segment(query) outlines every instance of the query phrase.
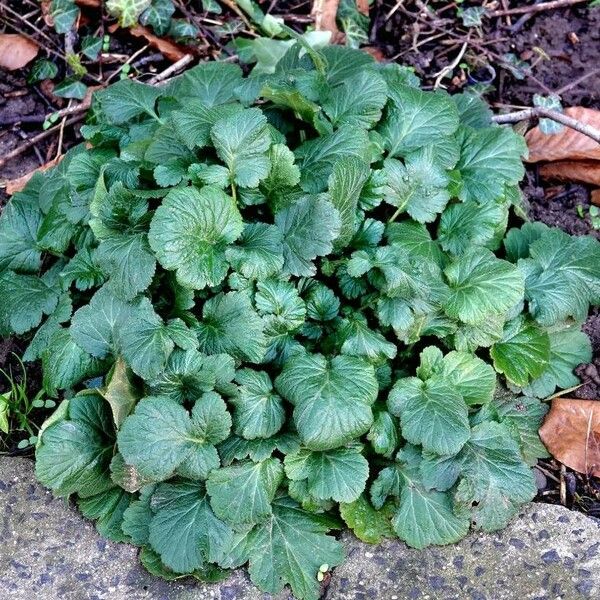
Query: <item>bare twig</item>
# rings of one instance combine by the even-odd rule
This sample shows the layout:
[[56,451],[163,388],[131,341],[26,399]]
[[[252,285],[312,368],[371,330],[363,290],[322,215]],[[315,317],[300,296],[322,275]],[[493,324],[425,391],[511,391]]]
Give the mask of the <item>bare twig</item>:
[[552,0],[554,1],[545,2],[538,4],[523,6],[505,10],[500,10],[494,11],[488,14],[489,17],[497,17],[509,15],[533,13],[573,6],[577,4],[587,3],[587,0]]
[[[30,138],[23,144],[3,156],[0,160],[0,167],[4,166],[8,161],[18,156],[30,148],[34,146],[39,142],[59,130],[62,124],[59,124]],[[85,115],[78,115],[66,121],[65,126],[68,126],[77,122],[83,119]]]
[[559,96],[572,89],[576,87],[589,78],[599,73],[600,73],[600,68],[596,68],[586,73],[580,77],[562,87],[554,93]]
[[[92,96],[91,94],[83,101],[77,105],[60,110],[55,113],[59,118],[63,116],[63,121],[29,139],[24,143],[6,154],[0,160],[0,167],[4,166],[8,161],[20,155],[57,131],[59,132],[65,128],[85,118],[85,114],[76,114],[83,113],[90,107]],[[151,84],[164,83],[173,77],[175,73],[183,68],[193,59],[193,55],[187,55],[154,77],[149,83]],[[65,116],[76,113],[71,119],[64,121]]]
[[389,20],[402,5],[403,4],[405,0],[399,0],[389,11],[385,16],[385,21]]
[[579,121],[559,112],[542,107],[535,107],[511,113],[497,115],[493,117],[493,121],[500,124],[514,123],[528,119],[541,117],[550,119],[575,130],[591,138],[600,144],[600,130]]
[[112,73],[108,77],[105,82],[107,85],[115,76],[121,72],[125,65],[129,65],[139,56],[149,48],[149,44],[147,44],[141,48],[131,55],[127,59],[123,64]]
[[190,54],[186,54],[179,60],[171,65],[166,69],[149,80],[148,83],[153,85],[164,81],[168,79],[176,73],[180,71],[192,61],[194,57]]
[[447,74],[452,73],[454,69],[458,66],[463,57],[468,46],[468,41],[465,41],[462,46],[458,54],[454,60],[448,65],[441,70],[437,75],[434,84],[434,89],[440,86],[442,80]]

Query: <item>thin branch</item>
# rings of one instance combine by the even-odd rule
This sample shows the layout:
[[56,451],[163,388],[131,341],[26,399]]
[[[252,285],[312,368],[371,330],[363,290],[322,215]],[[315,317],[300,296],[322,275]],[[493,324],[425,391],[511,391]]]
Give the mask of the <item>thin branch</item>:
[[547,2],[527,6],[523,6],[505,10],[499,10],[491,12],[486,16],[493,17],[498,17],[508,15],[523,14],[541,12],[546,10],[550,10],[568,7],[578,4],[586,3],[589,0],[555,0]]
[[168,79],[176,73],[180,71],[191,62],[195,58],[190,54],[186,54],[180,59],[176,62],[171,65],[166,69],[149,80],[148,83],[153,85],[164,81]]
[[[57,124],[57,125],[42,132],[33,137],[28,139],[27,142],[21,145],[4,155],[0,160],[0,167],[4,166],[8,161],[18,156],[30,148],[34,146],[39,142],[49,136],[58,131],[62,124]],[[66,121],[65,126],[68,126],[77,122],[83,119],[85,115],[78,115]]]
[[439,87],[443,78],[448,74],[451,74],[454,70],[459,64],[463,57],[468,46],[468,41],[465,41],[462,46],[458,54],[454,60],[450,64],[445,67],[438,73],[433,87],[435,89]]
[[[10,160],[18,156],[52,134],[79,121],[85,118],[84,112],[88,109],[91,103],[92,95],[90,94],[80,104],[60,110],[55,113],[59,118],[68,116],[75,113],[75,116],[68,120],[62,122],[44,131],[29,139],[23,144],[4,155],[0,160],[0,167],[2,167]],[[151,80],[150,84],[163,83],[171,79],[175,73],[188,64],[193,59],[193,55],[185,55],[184,57],[157,75]]]
[[550,119],[575,130],[591,138],[600,144],[600,130],[579,121],[559,112],[542,107],[535,107],[511,113],[493,116],[493,121],[500,124],[514,123],[536,117],[541,117]]
[[579,85],[588,78],[600,73],[600,67],[586,73],[580,77],[569,83],[557,90],[556,90],[555,94],[559,96],[572,89]]

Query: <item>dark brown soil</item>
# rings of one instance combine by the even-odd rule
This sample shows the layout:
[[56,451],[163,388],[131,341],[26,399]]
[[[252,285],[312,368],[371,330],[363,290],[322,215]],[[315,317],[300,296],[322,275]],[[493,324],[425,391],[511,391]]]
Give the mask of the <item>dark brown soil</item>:
[[[496,74],[490,83],[492,87],[487,96],[492,103],[530,106],[532,95],[558,91],[573,84],[577,79],[595,70],[594,74],[578,85],[574,85],[561,94],[565,105],[597,106],[600,101],[600,71],[597,60],[600,55],[600,11],[583,8],[573,8],[536,14],[519,27],[519,17],[512,17],[510,27],[503,18],[484,19],[480,40],[477,33],[470,32],[475,45],[469,48],[460,62],[468,65],[472,75],[490,65]],[[385,0],[375,4],[371,42],[389,58],[395,57],[400,62],[413,66],[426,84],[432,84],[437,74],[457,56],[462,42],[467,39],[470,30],[462,26],[453,8],[439,8],[436,18],[425,17],[424,12],[417,9],[417,2],[406,2],[388,19],[388,15],[397,3],[393,0]],[[532,77],[517,80],[505,66],[505,53],[512,53],[530,67]],[[460,76],[458,66],[454,71],[456,78],[443,80],[451,92],[470,84],[468,77]],[[466,2],[462,5],[478,6],[477,2]],[[427,38],[438,36],[428,42]]]

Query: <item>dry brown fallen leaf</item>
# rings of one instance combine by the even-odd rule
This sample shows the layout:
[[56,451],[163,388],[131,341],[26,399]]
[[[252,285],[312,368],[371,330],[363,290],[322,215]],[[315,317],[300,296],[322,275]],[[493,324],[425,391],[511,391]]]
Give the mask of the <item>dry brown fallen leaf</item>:
[[152,46],[161,52],[166,58],[172,62],[176,62],[189,53],[184,49],[175,43],[167,39],[159,37],[153,34],[146,28],[137,24],[136,26],[130,28],[129,30],[132,35],[136,37],[143,37]]
[[385,61],[385,56],[383,52],[379,48],[372,46],[362,46],[361,50],[371,55],[377,62],[381,62]]
[[570,182],[588,183],[589,184],[600,186],[600,161],[588,160],[580,161],[558,161],[545,164],[540,167],[540,174],[542,178]]
[[[525,135],[529,151],[528,162],[592,159],[600,159],[600,144],[589,137],[568,127],[564,127],[560,133],[549,135],[543,134],[537,125]],[[564,113],[568,116],[600,130],[600,111],[581,107],[571,107],[565,109]]]
[[591,192],[591,202],[596,205],[600,207],[600,189],[596,189]]
[[8,195],[11,195],[21,191],[36,172],[42,172],[57,165],[62,159],[64,155],[59,155],[54,159],[26,174],[18,178],[6,181],[6,185],[5,190]]
[[551,408],[539,432],[541,438],[551,455],[562,463],[578,472],[595,476],[600,476],[600,401],[563,398],[557,398],[552,401]]
[[14,70],[22,68],[37,56],[39,49],[38,45],[29,39],[19,34],[8,34],[2,33],[0,36],[0,67],[9,70]]

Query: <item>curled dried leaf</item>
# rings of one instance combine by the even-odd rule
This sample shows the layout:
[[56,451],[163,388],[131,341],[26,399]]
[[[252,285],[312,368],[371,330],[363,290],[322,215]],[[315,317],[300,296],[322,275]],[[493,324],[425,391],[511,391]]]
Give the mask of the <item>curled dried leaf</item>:
[[561,161],[553,162],[543,165],[540,169],[540,175],[544,178],[562,181],[586,183],[600,186],[600,160],[583,160],[581,161]]
[[[526,139],[529,150],[528,162],[571,160],[600,159],[600,145],[588,136],[568,127],[564,127],[560,133],[554,134],[544,134],[537,125],[527,133]],[[600,111],[581,107],[570,107],[564,110],[564,114],[585,124],[600,130]]]
[[600,403],[595,400],[584,400],[564,398],[557,398],[552,401],[551,409],[539,431],[540,437],[550,453],[559,461],[578,472],[600,477]]
[[187,52],[177,44],[168,39],[154,35],[150,30],[145,27],[138,25],[136,25],[129,30],[132,35],[136,37],[143,37],[152,46],[158,50],[169,60],[173,62],[176,62],[184,57],[189,52]]
[[39,49],[38,45],[31,40],[19,34],[0,34],[0,67],[9,70],[14,70],[22,68],[37,56]]

